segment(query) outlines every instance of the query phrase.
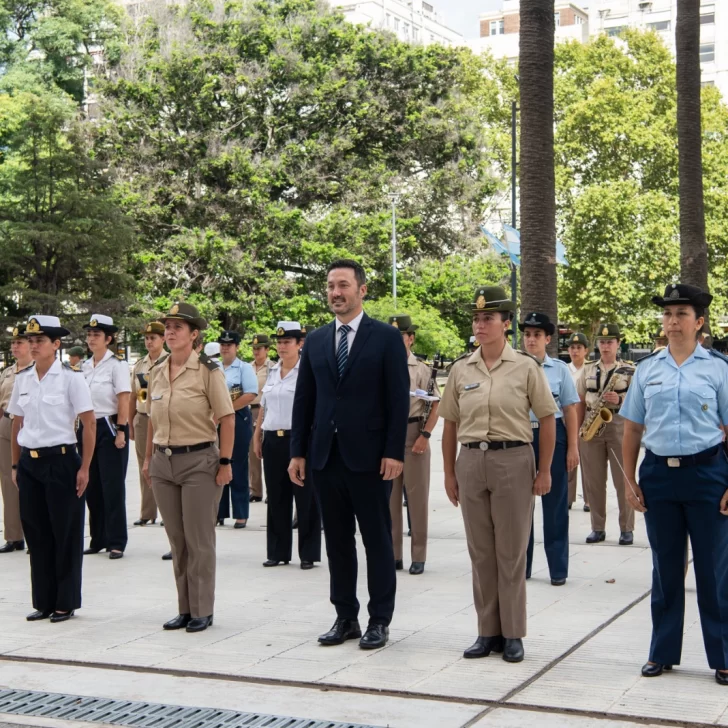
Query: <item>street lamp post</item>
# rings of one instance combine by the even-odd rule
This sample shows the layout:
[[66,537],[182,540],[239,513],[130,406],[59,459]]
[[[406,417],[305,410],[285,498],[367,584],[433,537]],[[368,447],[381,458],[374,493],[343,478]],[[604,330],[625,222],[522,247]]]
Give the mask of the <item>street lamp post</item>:
[[396,221],[396,206],[400,196],[396,193],[390,193],[389,196],[392,206],[392,230],[391,234],[392,252],[392,294],[394,303],[395,311],[397,307],[397,244]]
[[[512,168],[511,193],[511,227],[517,230],[517,129],[517,114],[519,109],[516,101],[512,101],[511,110],[512,154],[511,164]],[[517,322],[517,269],[512,260],[510,264],[511,270],[511,289],[512,301],[514,305],[514,317]],[[517,349],[518,343],[518,328],[515,321],[513,327],[513,347]]]

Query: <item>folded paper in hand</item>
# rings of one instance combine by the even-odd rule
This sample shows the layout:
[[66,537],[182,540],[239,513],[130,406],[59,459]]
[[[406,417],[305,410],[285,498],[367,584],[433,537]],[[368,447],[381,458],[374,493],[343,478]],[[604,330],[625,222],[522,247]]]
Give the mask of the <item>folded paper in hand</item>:
[[440,397],[428,395],[427,391],[420,389],[416,389],[414,392],[410,390],[410,396],[421,400],[433,402],[440,401]]

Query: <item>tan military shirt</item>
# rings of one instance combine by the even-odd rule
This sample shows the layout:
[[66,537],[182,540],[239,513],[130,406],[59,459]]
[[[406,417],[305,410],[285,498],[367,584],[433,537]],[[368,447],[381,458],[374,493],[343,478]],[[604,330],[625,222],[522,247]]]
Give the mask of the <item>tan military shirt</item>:
[[258,395],[251,404],[251,406],[259,405],[262,397],[262,390],[266,383],[269,374],[274,364],[273,362],[268,359],[260,368],[253,362],[251,364],[256,375],[258,383]]
[[[604,365],[600,360],[586,362],[582,369],[578,378],[575,383],[578,395],[586,402],[587,407],[591,409],[599,399],[601,393],[607,382],[611,383],[610,372],[619,367],[630,366],[635,371],[632,365],[620,360],[609,366]],[[632,374],[618,374],[614,386],[614,390],[623,400],[631,382]],[[619,410],[620,405],[611,405],[607,403],[606,406],[616,412]]]
[[462,443],[484,441],[515,441],[532,442],[533,437],[529,414],[531,409],[538,419],[555,414],[558,410],[543,368],[532,358],[514,350],[506,343],[500,358],[489,371],[484,362],[480,348],[455,364],[449,375],[438,411],[440,416],[458,424],[458,440]]
[[217,436],[215,420],[234,413],[233,407],[223,371],[217,366],[212,370],[200,362],[198,354],[193,351],[183,368],[174,380],[170,381],[170,357],[151,369],[148,396],[149,412],[154,432],[153,442],[158,445],[176,447],[215,441]]
[[7,408],[10,400],[16,375],[18,371],[17,364],[16,362],[3,370],[0,374],[0,411],[4,412]]
[[[408,369],[410,381],[410,392],[420,389],[427,392],[430,384],[432,369],[414,355],[410,354],[408,358]],[[411,418],[424,416],[427,402],[421,399],[410,397],[410,408],[409,417]],[[440,397],[440,389],[435,381],[433,396]]]
[[[139,375],[143,375],[148,376],[149,372],[153,365],[152,361],[149,354],[138,360],[133,368],[131,375],[131,396],[136,402],[136,411],[142,414],[148,414],[149,401],[139,401],[138,394],[142,386],[139,381]],[[167,352],[163,351],[159,358],[167,356]]]

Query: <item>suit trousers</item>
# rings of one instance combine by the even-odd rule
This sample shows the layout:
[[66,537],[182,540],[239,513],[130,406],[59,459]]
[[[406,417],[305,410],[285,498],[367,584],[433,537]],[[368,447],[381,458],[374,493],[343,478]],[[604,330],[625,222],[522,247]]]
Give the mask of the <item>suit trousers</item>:
[[406,485],[407,504],[411,534],[411,558],[413,562],[425,562],[427,551],[431,451],[429,443],[424,453],[417,455],[412,453],[412,448],[421,431],[421,421],[408,424],[403,474],[392,482],[392,492],[390,500],[390,506],[392,522],[392,536],[395,560],[403,559],[403,489]]
[[[569,541],[568,491],[566,458],[567,454],[567,433],[562,418],[557,418],[556,423],[556,440],[551,469],[552,484],[550,492],[540,498],[543,511],[543,525],[544,545],[551,579],[568,578]],[[534,527],[532,522],[527,553],[526,577],[531,577],[534,548]],[[535,428],[533,446],[536,464],[538,465],[539,455],[539,430]]]
[[298,523],[298,554],[301,561],[317,562],[321,561],[321,520],[312,482],[307,477],[302,488],[291,481],[287,470],[290,460],[290,436],[278,437],[275,432],[264,432],[263,447],[263,464],[265,471],[268,492],[267,515],[267,558],[279,561],[290,561],[292,557],[293,537],[292,521],[294,498],[296,504]]
[[70,611],[81,607],[81,591],[85,510],[85,495],[79,498],[76,492],[76,477],[82,461],[72,444],[66,454],[33,459],[25,449],[18,464],[17,477],[19,490],[21,520],[30,554],[32,601],[34,609],[44,611]]
[[148,484],[145,479],[142,471],[146,453],[146,444],[149,421],[148,415],[137,413],[134,419],[135,445],[135,449],[138,465],[140,484],[141,502],[140,519],[151,521],[157,519],[157,507],[153,490]]
[[710,669],[728,669],[728,519],[719,512],[719,503],[728,486],[728,464],[722,451],[708,463],[672,469],[647,450],[639,472],[639,483],[643,493],[647,510],[644,515],[653,559],[651,606],[653,626],[649,661],[674,665],[680,665],[684,623],[685,589],[685,542],[689,533],[693,553],[698,605],[705,649]]
[[3,533],[5,540],[10,542],[23,540],[23,533],[20,515],[19,496],[18,489],[12,481],[12,454],[11,449],[12,421],[9,417],[1,416],[0,421],[0,484],[3,502]]
[[532,519],[534,498],[532,491],[536,472],[533,450],[529,445],[505,450],[483,450],[461,447],[456,464],[456,476],[459,488],[459,495],[472,569],[474,601],[477,614],[479,636],[488,637],[501,635],[507,638],[523,638],[526,634],[527,617],[526,594],[526,555]]
[[330,599],[340,618],[357,620],[360,606],[356,595],[358,566],[355,537],[355,530],[357,521],[366,552],[369,599],[368,608],[370,624],[390,625],[394,609],[396,588],[396,576],[392,540],[392,527],[390,509],[391,481],[383,481],[380,472],[353,472],[345,466],[335,435],[326,466],[320,470],[313,470],[313,479],[322,514],[330,574]]
[[[578,473],[581,472],[582,492],[584,503],[584,505],[588,505],[588,499],[586,493],[584,475],[581,461],[578,467],[568,473],[568,504],[571,506],[576,502],[578,478]],[[579,438],[579,445],[580,459],[581,457],[581,444],[583,442]]]
[[[90,548],[100,551],[104,549],[124,551],[127,544],[127,529],[125,491],[125,484],[129,452],[128,440],[124,448],[118,449],[115,444],[115,435],[110,425],[116,418],[104,418],[96,420],[96,444],[90,468],[90,475],[86,496],[89,512]],[[79,449],[82,450],[83,428],[79,425],[78,434]]]
[[252,435],[252,428],[250,408],[245,407],[235,411],[235,436],[233,448],[233,461],[232,465],[233,479],[229,485],[224,486],[221,496],[217,518],[222,519],[230,517],[230,501],[232,501],[232,517],[237,520],[247,520],[249,516],[250,501],[248,461],[249,451]]
[[[252,436],[249,448],[249,481],[250,497],[255,497],[262,498],[264,493],[263,486],[263,469],[262,462],[257,456],[254,451],[254,445]],[[252,420],[252,429],[255,430],[255,424],[260,412],[260,405],[251,406]]]
[[582,461],[582,468],[584,491],[591,510],[591,522],[593,531],[604,531],[606,522],[607,480],[607,464],[609,463],[612,477],[618,501],[620,531],[634,531],[634,511],[626,499],[625,486],[622,470],[622,442],[624,427],[624,419],[615,413],[613,421],[608,424],[600,435],[587,442],[581,441],[580,450]]
[[214,613],[216,562],[216,540],[215,525],[222,488],[216,485],[216,475],[219,465],[219,450],[215,445],[203,450],[169,456],[155,450],[150,466],[150,475],[156,499],[171,547],[180,614],[189,614],[193,617],[207,617]]

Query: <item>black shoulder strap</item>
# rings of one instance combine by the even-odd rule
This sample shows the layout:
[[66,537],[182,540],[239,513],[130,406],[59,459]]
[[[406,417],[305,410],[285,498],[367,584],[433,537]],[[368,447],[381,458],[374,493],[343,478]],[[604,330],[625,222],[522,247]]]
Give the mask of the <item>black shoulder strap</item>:
[[649,354],[641,358],[636,362],[635,361],[635,366],[638,366],[643,362],[653,357],[659,353],[663,350],[662,348],[658,348]]
[[203,351],[199,356],[199,361],[207,368],[211,371],[215,371],[219,369],[219,367],[217,363],[207,355]]
[[473,353],[471,352],[465,352],[459,356],[452,362],[447,367],[448,371],[451,370],[454,365],[458,362],[468,357]]
[[516,349],[517,353],[518,353],[527,357],[531,359],[537,364],[541,367],[541,364],[536,357],[535,357],[529,353],[519,349]]
[[164,353],[166,354],[161,355],[154,364],[150,367],[150,371],[155,367],[163,363],[169,357],[169,353]]
[[728,364],[728,356],[725,355],[711,348],[707,350],[711,356],[722,361],[727,364]]

